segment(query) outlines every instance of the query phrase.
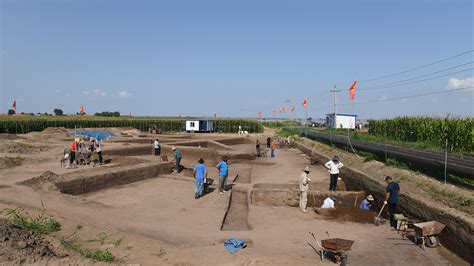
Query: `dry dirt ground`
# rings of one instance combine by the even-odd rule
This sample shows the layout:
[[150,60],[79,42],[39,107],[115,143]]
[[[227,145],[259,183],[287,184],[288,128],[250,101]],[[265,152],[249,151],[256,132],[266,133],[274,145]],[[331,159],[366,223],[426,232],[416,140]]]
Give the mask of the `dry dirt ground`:
[[[117,263],[151,265],[163,264],[188,265],[329,265],[334,263],[327,260],[322,262],[319,256],[307,243],[317,246],[308,232],[312,232],[320,239],[326,237],[326,230],[332,236],[354,240],[355,244],[349,253],[349,264],[356,265],[468,265],[443,247],[423,250],[388,227],[364,223],[340,222],[326,219],[314,212],[302,213],[295,207],[258,206],[251,203],[250,196],[237,198],[235,193],[232,206],[241,206],[229,213],[226,219],[229,226],[221,229],[231,198],[231,191],[221,195],[216,190],[199,199],[194,199],[194,182],[188,171],[161,175],[157,177],[74,196],[58,192],[52,185],[34,187],[18,184],[50,171],[60,176],[75,174],[79,176],[112,171],[118,168],[132,168],[140,162],[158,162],[158,158],[151,155],[151,145],[145,143],[153,137],[139,138],[139,132],[129,129],[113,129],[119,137],[112,141],[104,142],[104,150],[138,147],[150,148],[150,155],[142,155],[111,158],[111,163],[100,166],[81,166],[73,170],[61,168],[59,162],[64,148],[69,146],[71,140],[64,129],[50,129],[45,132],[27,134],[19,136],[1,136],[0,141],[0,158],[20,158],[14,163],[0,164],[0,209],[11,208],[22,208],[33,213],[39,212],[44,206],[46,214],[53,216],[62,224],[61,230],[50,237],[48,241],[59,241],[62,237],[73,240],[82,248],[108,250],[116,256]],[[221,154],[244,155],[243,159],[230,160],[231,180],[239,173],[236,183],[229,182],[233,191],[247,191],[249,196],[254,184],[263,183],[296,184],[302,168],[310,163],[308,158],[297,149],[284,148],[276,150],[276,158],[264,157],[248,159],[254,152],[254,139],[259,138],[263,144],[267,133],[247,137],[244,143],[213,149],[201,148],[219,153],[211,156],[203,152],[211,179],[217,180],[217,171],[214,167]],[[231,139],[239,136],[235,134],[183,135],[160,135],[165,154],[171,157],[168,143],[191,140]],[[41,264],[91,264],[95,262],[73,254],[69,258],[49,256],[26,261]],[[328,172],[320,167],[312,166],[312,189],[326,191],[328,187]],[[235,237],[243,239],[248,243],[248,247],[230,255],[223,245],[224,240]],[[199,151],[183,148],[183,166],[192,168],[201,155]],[[13,257],[0,257],[0,264],[21,263],[24,255],[18,253]],[[125,130],[129,136],[122,136]]]

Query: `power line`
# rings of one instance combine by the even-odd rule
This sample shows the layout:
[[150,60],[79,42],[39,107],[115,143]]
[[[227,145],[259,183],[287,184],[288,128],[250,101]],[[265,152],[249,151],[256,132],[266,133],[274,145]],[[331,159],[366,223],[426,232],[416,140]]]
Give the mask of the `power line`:
[[384,99],[380,100],[376,100],[357,102],[352,103],[338,104],[340,105],[344,105],[361,104],[374,103],[392,101],[404,99],[416,98],[419,97],[431,95],[446,93],[458,91],[473,89],[474,87],[474,86],[469,86],[471,87],[467,87],[452,89],[437,91],[428,93],[412,95],[408,96],[404,96],[392,98]]
[[[412,80],[416,80],[416,79],[424,77],[429,76],[440,73],[450,70],[454,69],[467,65],[474,63],[474,61],[472,61],[467,63],[466,63],[454,66],[454,67],[449,68],[434,72],[419,76],[407,79],[394,82],[376,85],[374,85],[374,86],[359,88],[364,90],[367,89],[376,88],[384,86],[397,84]],[[349,90],[348,88],[347,90]]]
[[371,87],[370,89],[364,88],[359,88],[362,90],[379,90],[383,89],[390,88],[407,85],[427,81],[444,77],[449,76],[460,73],[469,71],[474,69],[474,68],[467,68],[469,69],[464,69],[459,71],[453,72],[446,74],[429,78],[415,81],[402,83],[394,85],[387,86],[381,87]]
[[[427,64],[417,67],[413,68],[403,71],[392,74],[382,76],[370,79],[362,80],[358,81],[359,83],[372,81],[384,79],[396,76],[410,72],[420,69],[430,66],[447,61],[464,55],[474,52],[474,50],[470,50],[459,54],[443,59]],[[337,83],[338,85],[349,84],[353,82],[354,81],[346,81],[348,82]]]

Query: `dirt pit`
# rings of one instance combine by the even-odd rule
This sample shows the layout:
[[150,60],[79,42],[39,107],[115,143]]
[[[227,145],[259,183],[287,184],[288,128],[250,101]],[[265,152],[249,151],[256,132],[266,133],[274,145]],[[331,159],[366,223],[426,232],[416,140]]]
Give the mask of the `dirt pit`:
[[326,209],[316,208],[316,212],[324,216],[326,220],[335,220],[341,222],[349,222],[364,223],[368,224],[373,223],[374,217],[378,215],[375,212],[365,211],[358,208],[344,208]]
[[13,224],[8,220],[0,218],[0,262],[9,262],[13,264],[33,263],[46,258],[59,258],[67,256],[63,252],[58,250],[47,240],[44,237],[33,232],[22,228]]
[[55,183],[65,180],[58,175],[50,171],[46,171],[39,176],[17,183],[21,185],[29,186],[37,190],[58,190],[58,189],[55,184]]

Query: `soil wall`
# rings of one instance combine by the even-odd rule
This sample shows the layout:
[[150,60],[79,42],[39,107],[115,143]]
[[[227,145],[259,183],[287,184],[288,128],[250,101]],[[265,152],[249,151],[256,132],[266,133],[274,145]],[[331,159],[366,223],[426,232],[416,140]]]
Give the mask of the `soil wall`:
[[148,163],[146,164],[142,164],[130,169],[130,168],[115,169],[106,173],[95,175],[92,174],[87,176],[80,175],[76,178],[71,178],[66,181],[62,181],[55,184],[62,193],[74,195],[78,195],[96,191],[106,188],[127,184],[150,178],[155,178],[160,175],[169,174],[171,170],[169,163]]
[[[469,262],[474,263],[474,236],[474,225],[473,221],[461,217],[449,208],[443,208],[431,205],[425,201],[420,200],[401,192],[399,196],[399,206],[398,210],[406,216],[422,222],[435,220],[446,225],[446,227],[440,236],[442,244],[456,254]],[[363,190],[367,194],[371,194],[374,196],[379,209],[384,200],[386,185],[355,169],[344,167],[341,171],[340,175],[345,183],[348,190]],[[301,143],[295,142],[296,147],[311,157],[312,160],[324,162],[330,159],[330,158],[308,147]]]

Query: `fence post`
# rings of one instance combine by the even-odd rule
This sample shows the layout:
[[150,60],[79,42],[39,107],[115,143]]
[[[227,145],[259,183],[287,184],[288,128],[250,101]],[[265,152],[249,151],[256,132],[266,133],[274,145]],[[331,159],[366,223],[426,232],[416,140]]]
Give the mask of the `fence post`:
[[448,139],[446,139],[445,144],[445,159],[444,176],[444,184],[448,183],[447,182],[447,167],[448,151]]

